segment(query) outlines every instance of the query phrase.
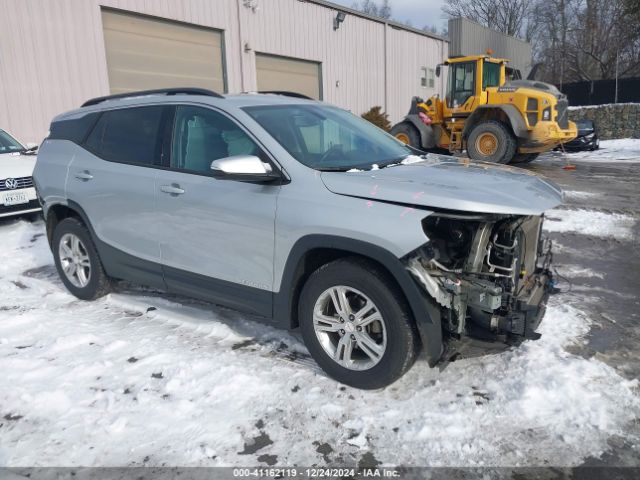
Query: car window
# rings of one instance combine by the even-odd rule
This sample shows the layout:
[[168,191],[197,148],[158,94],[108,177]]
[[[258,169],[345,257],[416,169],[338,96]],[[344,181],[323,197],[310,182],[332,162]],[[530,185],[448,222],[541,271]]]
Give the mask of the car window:
[[179,106],[177,110],[172,142],[171,168],[199,173],[211,173],[211,163],[215,160],[232,156],[243,155],[252,155],[261,156],[260,149],[254,141],[236,124],[224,115],[207,108],[191,106]]
[[157,163],[160,154],[159,133],[163,110],[163,106],[149,106],[106,111],[101,116],[85,143],[87,148],[103,159],[123,163],[150,165]]
[[0,129],[0,153],[7,153],[18,152],[24,150],[24,147],[6,132]]
[[346,111],[333,107],[312,104],[306,105],[288,105],[247,107],[243,109],[253,118],[286,150],[298,161],[312,168],[320,170],[347,170],[352,168],[365,169],[370,168],[375,164],[381,167],[386,164],[397,163],[411,153],[408,148],[392,137],[370,123]]

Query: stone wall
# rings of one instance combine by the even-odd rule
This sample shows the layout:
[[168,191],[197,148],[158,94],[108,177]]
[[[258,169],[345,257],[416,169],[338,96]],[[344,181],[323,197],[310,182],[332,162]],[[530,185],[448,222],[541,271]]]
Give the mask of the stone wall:
[[570,107],[569,114],[570,120],[575,121],[579,119],[588,119],[593,120],[596,124],[600,139],[604,140],[608,139],[629,138],[640,138],[640,104],[635,103],[627,103],[625,104],[610,104],[594,106],[574,107]]

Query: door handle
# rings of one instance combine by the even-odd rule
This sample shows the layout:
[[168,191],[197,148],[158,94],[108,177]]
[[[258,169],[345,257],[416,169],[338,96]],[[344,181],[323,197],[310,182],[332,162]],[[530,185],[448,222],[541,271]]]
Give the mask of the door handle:
[[93,179],[93,175],[91,175],[89,171],[85,170],[86,171],[79,172],[75,174],[75,178],[80,179],[78,180],[87,181]]
[[165,193],[172,194],[170,195],[175,196],[180,195],[185,193],[185,190],[181,188],[180,187],[179,185],[174,183],[175,184],[167,185],[162,185],[160,186],[160,190]]

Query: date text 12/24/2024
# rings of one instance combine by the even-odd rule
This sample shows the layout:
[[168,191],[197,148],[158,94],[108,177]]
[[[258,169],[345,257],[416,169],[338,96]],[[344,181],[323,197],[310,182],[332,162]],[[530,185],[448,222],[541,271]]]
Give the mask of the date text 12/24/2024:
[[392,468],[328,468],[314,467],[312,468],[235,468],[232,475],[237,478],[247,477],[283,478],[343,478],[347,477],[356,478],[399,478],[400,472]]

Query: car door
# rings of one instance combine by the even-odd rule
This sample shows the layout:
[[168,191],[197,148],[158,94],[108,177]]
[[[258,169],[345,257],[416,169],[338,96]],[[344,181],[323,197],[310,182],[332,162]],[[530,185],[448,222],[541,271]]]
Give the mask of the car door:
[[67,196],[84,210],[98,239],[98,247],[105,267],[110,275],[164,288],[160,263],[160,249],[157,235],[155,174],[161,162],[161,126],[171,108],[158,105],[117,109],[103,112],[85,142],[83,151],[75,155],[70,165],[67,183]]
[[210,167],[212,161],[236,155],[255,155],[268,162],[268,158],[254,139],[233,120],[226,115],[208,107],[192,105],[178,105],[176,109],[170,149],[171,153],[166,169],[158,171],[157,196],[158,201],[160,250],[165,280],[170,290],[205,299],[267,316],[271,316],[273,277],[273,266],[276,202],[280,188],[278,184],[253,183],[223,179],[214,176]]

